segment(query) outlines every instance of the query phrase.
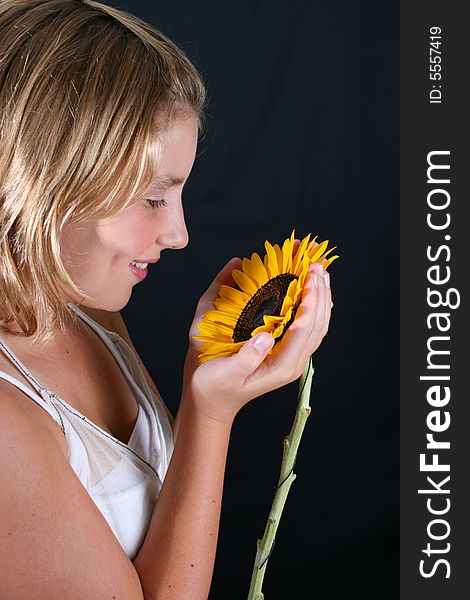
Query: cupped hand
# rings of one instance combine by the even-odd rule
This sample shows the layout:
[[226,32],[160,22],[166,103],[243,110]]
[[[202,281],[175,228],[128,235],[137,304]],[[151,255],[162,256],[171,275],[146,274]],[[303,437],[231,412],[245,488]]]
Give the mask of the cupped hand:
[[279,342],[274,345],[274,338],[266,332],[261,332],[246,342],[240,350],[232,356],[215,358],[198,365],[198,356],[202,342],[193,339],[192,335],[200,335],[198,325],[207,310],[214,309],[213,303],[222,284],[231,286],[235,284],[231,275],[232,269],[241,268],[241,258],[231,258],[217,275],[212,283],[199,300],[189,332],[189,346],[184,365],[183,398],[188,394],[195,403],[196,408],[211,418],[222,421],[232,420],[242,406],[254,398],[285,385],[299,378],[309,358],[319,346],[328,329],[332,306],[329,276],[319,263],[310,265],[299,306],[294,320]]

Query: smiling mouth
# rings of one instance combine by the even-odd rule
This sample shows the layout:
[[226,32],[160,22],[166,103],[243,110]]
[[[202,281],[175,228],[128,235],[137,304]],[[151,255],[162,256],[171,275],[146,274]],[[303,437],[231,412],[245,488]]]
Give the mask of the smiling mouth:
[[130,264],[135,267],[143,270],[147,268],[148,264],[149,263],[141,263],[136,261],[132,261]]

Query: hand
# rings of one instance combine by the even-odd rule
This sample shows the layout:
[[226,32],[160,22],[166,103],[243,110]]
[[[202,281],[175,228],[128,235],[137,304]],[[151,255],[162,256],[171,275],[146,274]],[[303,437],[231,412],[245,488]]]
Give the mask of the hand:
[[[200,299],[189,332],[189,345],[184,367],[183,397],[190,396],[198,409],[211,418],[222,421],[233,419],[242,406],[251,400],[263,394],[283,386],[299,378],[311,354],[316,351],[328,329],[331,312],[331,291],[327,284],[323,267],[318,264],[311,264],[295,319],[282,338],[273,348],[274,340],[270,334],[263,332],[250,339],[237,353],[231,356],[212,359],[198,365],[197,356],[202,343],[191,338],[199,333],[198,325],[207,310],[215,308],[213,302],[217,297],[218,288],[223,284],[230,286],[234,284],[231,272],[234,268],[241,268],[241,258],[232,258],[217,275],[213,282]],[[263,348],[257,349],[255,343],[258,339],[262,342]],[[315,287],[315,274],[318,287]]]

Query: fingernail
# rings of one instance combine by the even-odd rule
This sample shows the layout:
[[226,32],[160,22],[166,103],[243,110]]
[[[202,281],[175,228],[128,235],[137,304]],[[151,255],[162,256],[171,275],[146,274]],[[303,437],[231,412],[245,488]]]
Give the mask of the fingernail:
[[333,308],[334,304],[331,300],[331,308]]
[[319,280],[318,275],[314,274],[313,275],[313,279],[315,287],[316,288],[320,287],[319,286]]
[[330,277],[328,272],[325,272],[324,276],[325,284],[327,288],[330,288]]
[[271,348],[273,344],[274,340],[272,336],[268,335],[263,335],[259,334],[255,339],[253,343],[253,345],[256,349],[257,351],[261,352],[265,352]]

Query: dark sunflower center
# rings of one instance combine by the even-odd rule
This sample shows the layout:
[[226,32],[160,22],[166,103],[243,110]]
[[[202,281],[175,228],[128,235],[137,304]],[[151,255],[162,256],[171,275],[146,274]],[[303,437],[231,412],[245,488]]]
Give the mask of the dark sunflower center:
[[277,276],[269,281],[258,290],[249,301],[241,313],[233,332],[232,339],[236,343],[251,339],[251,332],[258,327],[264,324],[264,315],[279,316],[289,285],[296,278],[295,275],[286,273]]

